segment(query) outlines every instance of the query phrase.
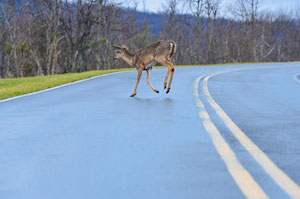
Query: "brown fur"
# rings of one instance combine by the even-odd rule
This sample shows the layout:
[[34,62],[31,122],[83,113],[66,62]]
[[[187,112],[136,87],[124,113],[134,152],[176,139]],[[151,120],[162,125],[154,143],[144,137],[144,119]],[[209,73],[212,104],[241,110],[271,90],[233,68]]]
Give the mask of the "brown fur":
[[168,93],[171,87],[173,76],[175,70],[174,66],[171,62],[171,58],[172,58],[175,52],[176,48],[176,43],[173,41],[168,41],[160,40],[146,47],[141,49],[134,53],[129,52],[128,48],[124,45],[120,46],[113,46],[116,50],[114,58],[118,59],[121,58],[130,65],[135,67],[138,71],[138,76],[135,90],[133,94],[131,95],[132,97],[136,95],[136,93],[142,71],[143,70],[147,70],[147,81],[149,85],[150,85],[154,92],[159,92],[150,84],[150,71],[152,68],[152,62],[158,62],[168,67],[168,72],[164,82],[164,88],[166,88],[168,77],[171,72],[171,77],[169,83],[168,88],[166,93]]

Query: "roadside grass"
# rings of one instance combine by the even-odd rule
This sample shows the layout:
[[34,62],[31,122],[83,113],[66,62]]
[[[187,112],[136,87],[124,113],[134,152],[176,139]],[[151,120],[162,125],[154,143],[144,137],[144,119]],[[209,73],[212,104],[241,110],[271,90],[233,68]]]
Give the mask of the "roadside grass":
[[[106,74],[118,72],[135,70],[135,68],[127,68],[123,69],[117,69],[107,70],[91,71],[79,73],[71,73],[58,75],[46,76],[30,77],[16,78],[4,79],[0,79],[0,100],[1,100],[13,97],[30,93],[54,87],[92,77]],[[254,64],[252,63],[232,63],[230,64],[222,64],[200,65],[179,65],[175,66],[176,68],[181,67],[190,67],[213,66],[237,65],[246,64]],[[157,68],[167,68],[164,66],[158,66]]]
[[133,69],[130,68],[126,69],[104,70],[95,71],[91,71],[79,73],[71,73],[58,75],[46,76],[30,77],[14,78],[4,79],[0,79],[0,100],[1,100],[13,97],[30,93],[50,88],[69,83],[101,75],[117,72],[133,70]]

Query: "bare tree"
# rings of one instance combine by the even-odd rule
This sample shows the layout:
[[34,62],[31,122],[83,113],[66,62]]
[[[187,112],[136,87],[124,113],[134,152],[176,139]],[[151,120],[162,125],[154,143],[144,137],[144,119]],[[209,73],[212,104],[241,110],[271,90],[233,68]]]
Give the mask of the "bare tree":
[[[42,12],[40,14],[44,21],[43,21],[45,25],[46,43],[47,48],[46,51],[46,63],[45,61],[46,69],[46,74],[48,75],[52,75],[56,73],[59,73],[58,60],[61,55],[61,51],[59,48],[59,44],[65,36],[60,33],[61,25],[60,19],[62,14],[63,1],[61,0],[39,0],[42,8]],[[33,53],[37,55],[37,52],[33,51]],[[37,59],[36,61],[38,63],[36,64],[40,64]]]
[[[149,13],[139,13],[136,8],[126,8],[126,3],[122,4],[112,0],[35,0],[26,2],[15,0],[2,0],[0,4],[0,78],[40,75],[48,75],[71,72],[127,67],[123,61],[114,62],[111,53],[113,43],[124,43],[131,49],[135,51],[160,39],[173,39],[180,47],[173,58],[177,64],[197,64],[260,61],[294,61],[300,59],[300,14],[296,9],[293,13],[281,12],[276,13],[260,12],[260,0],[235,0],[232,9],[233,18],[224,18],[219,14],[221,7],[220,0],[168,0],[163,12],[158,14],[163,20],[163,30],[159,33],[154,33],[152,28],[148,21]],[[187,12],[181,7],[182,3],[189,8]]]
[[6,38],[10,39],[6,43],[6,53],[8,54],[7,63],[7,64],[4,70],[4,76],[14,76],[19,77],[20,75],[20,68],[19,59],[17,51],[17,48],[20,41],[18,37],[17,36],[17,15],[16,4],[16,0],[10,1],[6,0],[8,1],[1,1],[0,3],[0,7],[2,12],[1,15],[1,19],[3,26],[6,29],[8,37]]

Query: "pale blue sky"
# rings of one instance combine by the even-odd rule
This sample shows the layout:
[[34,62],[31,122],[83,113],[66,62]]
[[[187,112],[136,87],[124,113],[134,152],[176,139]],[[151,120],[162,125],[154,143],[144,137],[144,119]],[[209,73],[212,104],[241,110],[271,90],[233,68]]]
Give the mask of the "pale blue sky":
[[[279,10],[284,11],[296,8],[296,7],[300,7],[300,0],[259,0],[261,7],[260,5],[261,10],[268,10],[277,11]],[[162,11],[163,9],[162,5],[167,3],[169,1],[165,0],[144,0],[145,1],[145,5],[146,11],[156,12],[158,11]],[[127,0],[123,0],[124,4],[134,5],[135,1],[138,5],[138,10],[143,10],[143,0]],[[226,4],[227,5],[231,3],[235,1],[233,0],[221,0],[222,4],[223,4],[222,9],[226,8]]]

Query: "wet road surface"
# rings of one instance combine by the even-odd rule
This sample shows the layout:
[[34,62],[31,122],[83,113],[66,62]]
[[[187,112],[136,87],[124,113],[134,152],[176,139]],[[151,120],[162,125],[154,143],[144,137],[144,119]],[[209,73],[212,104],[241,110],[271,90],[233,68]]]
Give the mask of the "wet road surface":
[[[143,74],[136,98],[130,98],[136,82],[136,72],[126,72],[97,78],[45,92],[12,100],[0,102],[0,198],[46,198],[73,198],[148,199],[161,198],[184,199],[207,198],[242,198],[249,197],[229,171],[228,167],[204,125],[195,100],[195,81],[199,76],[228,71],[211,77],[208,81],[208,88],[211,95],[233,121],[291,181],[297,185],[295,194],[300,183],[300,83],[296,80],[300,70],[300,63],[239,65],[229,66],[181,68],[176,69],[170,94],[163,93],[163,82],[167,69],[152,70],[151,82],[161,93],[155,94],[146,83],[146,73]],[[237,139],[212,107],[204,94],[203,88],[204,80],[200,80],[198,87],[199,97],[212,121],[245,170],[251,175],[252,179],[266,196],[272,198],[285,198],[296,197],[286,191],[285,187],[280,186]],[[248,68],[252,70],[238,70]]]

